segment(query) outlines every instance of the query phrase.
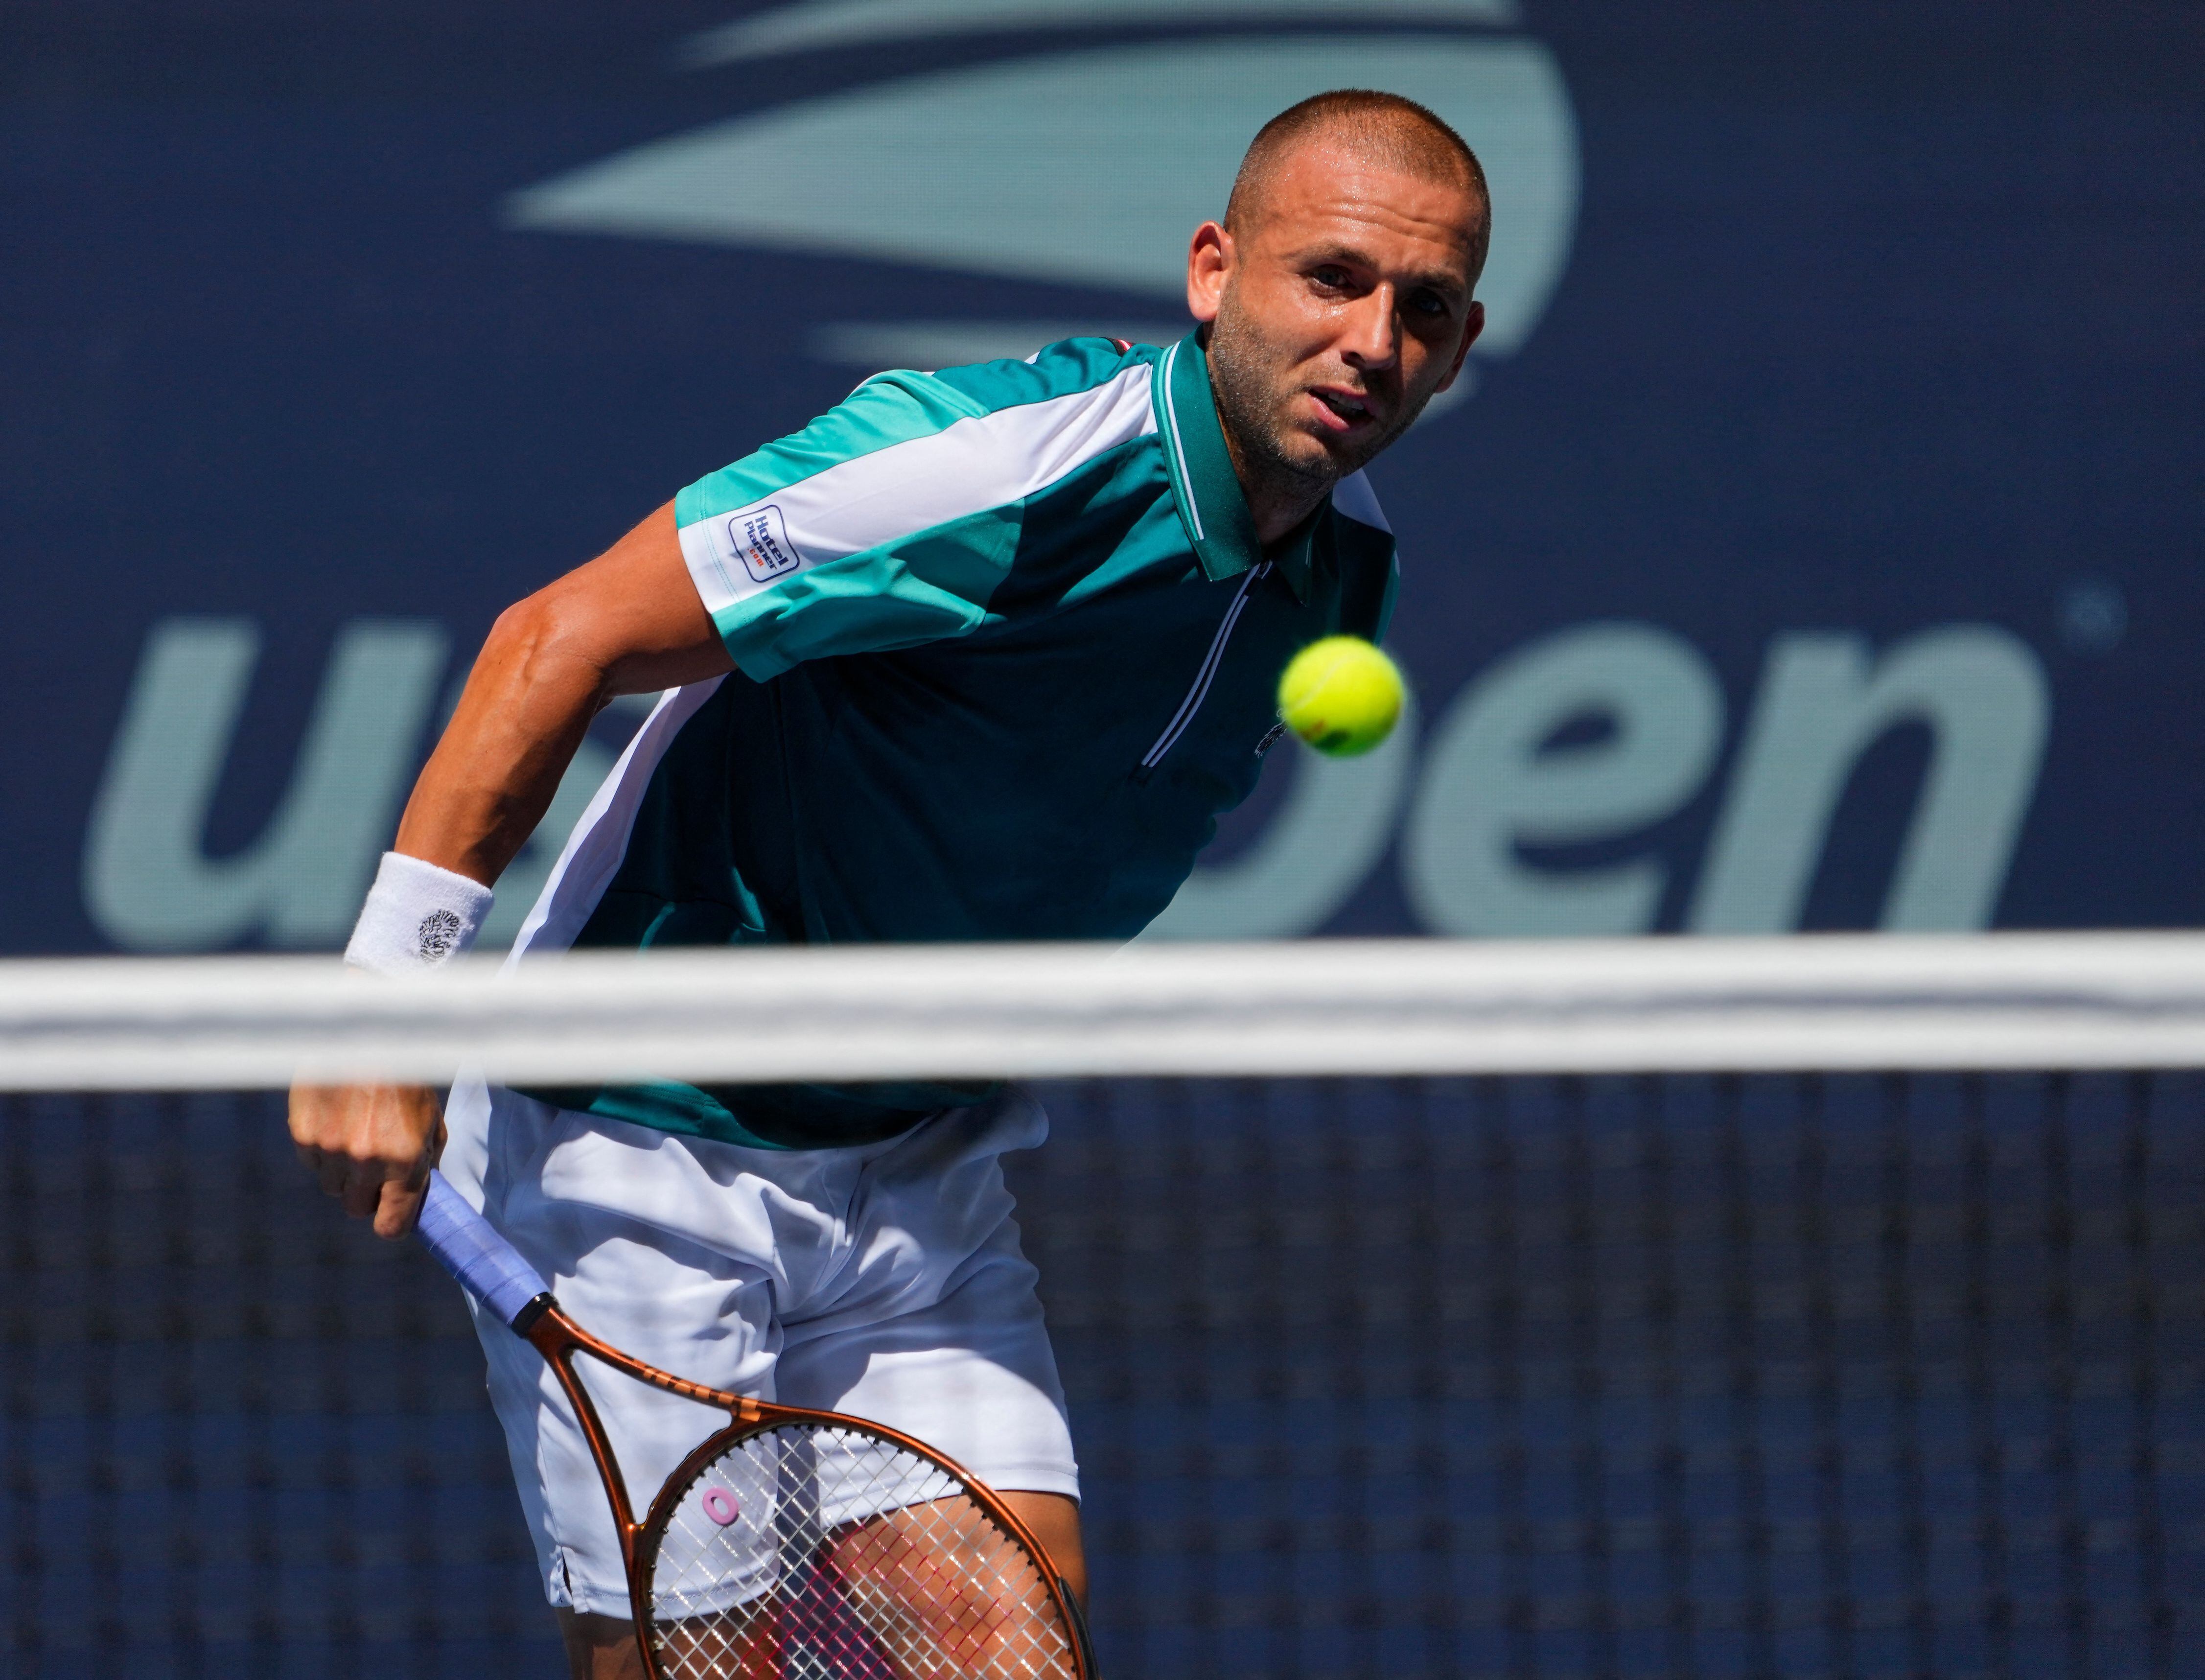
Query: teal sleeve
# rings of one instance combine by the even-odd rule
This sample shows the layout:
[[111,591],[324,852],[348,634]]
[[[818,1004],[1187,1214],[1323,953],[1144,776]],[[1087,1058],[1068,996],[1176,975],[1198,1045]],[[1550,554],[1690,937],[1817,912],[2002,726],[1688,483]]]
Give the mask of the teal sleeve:
[[723,643],[743,673],[761,682],[807,659],[917,646],[966,635],[990,620],[987,603],[1015,557],[1020,527],[1016,509],[994,509],[799,571],[784,581],[751,595],[712,616]]
[[685,527],[713,515],[730,513],[835,469],[901,445],[937,435],[960,420],[979,417],[989,412],[977,401],[930,375],[898,371],[868,378],[838,405],[807,425],[682,489],[675,498],[677,524]]
[[907,646],[966,634],[989,619],[988,605],[1016,556],[1021,527],[1021,438],[1016,411],[994,411],[930,375],[898,372],[874,378],[812,424],[686,487],[675,498],[676,521],[689,573],[732,658],[752,679],[764,682],[806,659]]

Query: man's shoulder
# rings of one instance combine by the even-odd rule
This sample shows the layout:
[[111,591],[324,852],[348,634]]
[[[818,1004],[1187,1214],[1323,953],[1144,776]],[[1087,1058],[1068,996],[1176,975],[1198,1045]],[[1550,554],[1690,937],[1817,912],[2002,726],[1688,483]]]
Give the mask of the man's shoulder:
[[1154,432],[1150,374],[1159,351],[1110,339],[1082,337],[1054,343],[1026,360],[990,361],[934,372],[890,369],[870,377],[831,411],[679,492],[676,520],[684,528],[705,517],[734,513],[810,486],[818,493],[827,522],[862,525],[868,545],[896,533],[877,528],[875,493],[892,491],[892,503],[914,518],[939,514],[943,505],[967,512],[1030,496],[1095,456]]
[[906,500],[917,494],[919,483],[960,482],[995,506],[1032,497],[1113,452],[1153,439],[1156,432],[1152,373],[1162,353],[1153,347],[1099,337],[1058,340],[1024,360],[998,360],[924,372],[894,369],[876,375],[812,431],[850,431],[856,444],[853,456],[880,451],[877,460],[850,463],[861,477],[877,474]]
[[978,414],[1084,397],[1104,398],[1146,397],[1152,370],[1162,352],[1153,346],[1133,344],[1120,339],[1095,336],[1073,337],[1049,343],[1025,360],[995,360],[941,370],[922,377],[964,399]]
[[883,450],[898,457],[878,464],[901,479],[917,456],[936,456],[927,470],[991,472],[982,462],[1019,462],[1013,476],[1028,480],[1032,468],[1047,469],[1030,490],[1095,456],[1155,433],[1152,374],[1160,350],[1105,337],[1074,337],[1051,343],[1027,359],[992,360],[926,372],[892,368],[873,376],[796,438],[814,457],[851,459]]

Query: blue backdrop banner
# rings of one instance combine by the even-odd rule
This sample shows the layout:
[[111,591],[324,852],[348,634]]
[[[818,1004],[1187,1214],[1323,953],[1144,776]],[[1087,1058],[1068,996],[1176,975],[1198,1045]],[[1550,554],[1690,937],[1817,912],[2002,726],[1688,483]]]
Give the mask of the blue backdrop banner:
[[[764,7],[472,0],[111,4],[20,0],[0,21],[0,519],[11,725],[0,745],[0,950],[335,946],[473,649],[498,609],[597,550],[681,485],[808,420],[871,370],[1019,354],[1072,331],[1176,337],[1185,245],[1264,116],[1325,86],[1382,86],[1431,104],[1479,149],[1495,187],[1489,330],[1465,381],[1372,474],[1401,539],[1406,575],[1394,643],[1417,688],[1411,724],[1367,760],[1281,754],[1156,932],[1185,938],[1412,932],[1496,936],[2192,923],[2205,911],[2196,741],[2205,730],[2197,487],[2205,462],[2205,134],[2196,120],[2205,19],[2160,3],[1608,7],[1565,0],[817,0]],[[609,712],[500,898],[506,936],[636,712]]]

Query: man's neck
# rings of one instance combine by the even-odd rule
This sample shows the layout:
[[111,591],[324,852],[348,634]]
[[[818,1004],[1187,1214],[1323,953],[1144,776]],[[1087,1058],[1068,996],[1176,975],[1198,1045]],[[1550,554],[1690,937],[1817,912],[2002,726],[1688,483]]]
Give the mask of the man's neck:
[[1230,420],[1221,408],[1218,417],[1227,449],[1261,544],[1267,555],[1297,530],[1328,498],[1334,483],[1287,471],[1244,449]]

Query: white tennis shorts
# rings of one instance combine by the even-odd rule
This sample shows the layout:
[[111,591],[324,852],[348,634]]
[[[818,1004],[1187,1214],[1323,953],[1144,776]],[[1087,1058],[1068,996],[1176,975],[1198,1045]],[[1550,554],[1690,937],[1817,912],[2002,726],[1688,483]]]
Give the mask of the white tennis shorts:
[[[668,1372],[725,1391],[865,1417],[923,1439],[995,1488],[1079,1494],[1061,1387],[998,1157],[1043,1141],[1047,1118],[1031,1096],[1013,1087],[984,1105],[942,1111],[892,1140],[844,1150],[793,1152],[740,1147],[565,1111],[474,1081],[451,1092],[443,1171],[550,1283],[570,1318],[622,1350]],[[626,1618],[630,1603],[606,1496],[569,1404],[537,1350],[478,1308],[490,1385],[551,1604]],[[727,1416],[595,1366],[578,1360],[640,1515],[668,1474]]]

